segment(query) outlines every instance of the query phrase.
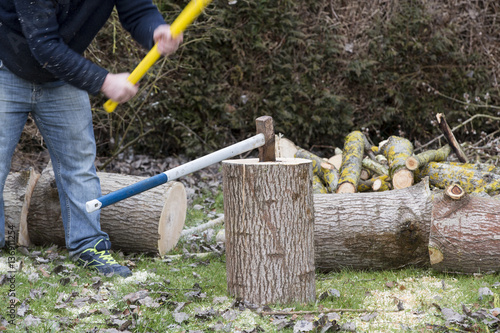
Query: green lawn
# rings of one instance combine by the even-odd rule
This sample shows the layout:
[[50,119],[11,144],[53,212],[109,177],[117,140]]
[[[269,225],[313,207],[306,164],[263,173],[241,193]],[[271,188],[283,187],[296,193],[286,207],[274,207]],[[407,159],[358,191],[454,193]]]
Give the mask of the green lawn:
[[[500,274],[459,275],[439,273],[431,270],[409,268],[391,271],[367,272],[347,270],[316,275],[316,302],[309,304],[291,304],[257,307],[233,298],[227,293],[224,247],[200,237],[179,242],[176,248],[165,257],[115,253],[115,257],[133,270],[133,276],[126,278],[102,276],[76,266],[70,261],[66,250],[53,247],[36,248],[16,251],[15,256],[1,251],[0,262],[0,329],[9,332],[127,332],[332,332],[336,331],[381,332],[499,332],[500,290]],[[222,210],[222,196],[213,199],[202,198],[192,204],[204,209],[188,209],[186,228],[205,222]],[[209,255],[199,258],[190,253],[208,251]],[[9,275],[12,266],[16,272]]]

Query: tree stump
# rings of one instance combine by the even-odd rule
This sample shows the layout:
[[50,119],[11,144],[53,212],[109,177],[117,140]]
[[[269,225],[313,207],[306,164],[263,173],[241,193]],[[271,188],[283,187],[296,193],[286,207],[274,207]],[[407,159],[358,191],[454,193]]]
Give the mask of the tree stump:
[[379,270],[400,268],[409,265],[430,267],[427,251],[432,204],[431,195],[426,177],[420,184],[398,190],[368,193],[346,194],[314,194],[315,228],[315,260],[317,269],[325,271],[336,271],[346,268],[366,270]]
[[[170,182],[162,186],[159,186],[105,208],[101,212],[101,228],[109,235],[113,249],[119,249],[125,252],[147,252],[164,254],[176,245],[184,226],[187,206],[187,200],[184,185],[179,182]],[[65,245],[65,239],[59,199],[53,171],[50,164],[42,173],[33,193],[28,219],[28,224],[31,240],[35,245],[50,244]],[[103,195],[145,179],[144,177],[98,172]]]
[[482,273],[490,271],[500,271],[500,201],[492,198],[468,195],[459,185],[452,185],[443,193],[435,196],[432,211],[429,246],[430,261],[433,269],[440,271],[467,273]]
[[228,160],[223,162],[224,210],[226,233],[226,262],[228,291],[233,297],[241,298],[254,304],[309,302],[315,300],[314,233],[314,221],[311,161],[303,159],[281,159],[276,162],[260,162],[256,159]]
[[[28,170],[14,173],[9,173],[5,183],[3,196],[4,196],[5,230],[6,242],[21,246],[29,246],[30,242],[28,233],[27,222],[28,213],[32,194],[36,184],[40,176],[32,167]],[[14,236],[14,239],[9,238],[9,236]]]

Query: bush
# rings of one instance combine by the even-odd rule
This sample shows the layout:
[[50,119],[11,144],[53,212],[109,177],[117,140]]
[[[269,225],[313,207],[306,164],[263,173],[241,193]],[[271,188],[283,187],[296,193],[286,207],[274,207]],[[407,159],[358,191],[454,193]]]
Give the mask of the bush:
[[[437,131],[431,124],[436,112],[445,112],[450,123],[478,111],[471,106],[466,114],[462,104],[464,93],[476,96],[489,94],[491,103],[496,103],[497,95],[489,82],[493,69],[478,52],[464,52],[463,22],[439,19],[443,14],[443,4],[415,1],[397,2],[381,2],[379,10],[367,16],[364,10],[353,16],[356,6],[377,6],[355,1],[351,6],[342,6],[342,1],[304,0],[239,0],[235,1],[215,1],[185,33],[184,43],[176,54],[155,65],[141,82],[142,91],[139,97],[108,115],[102,112],[103,96],[93,98],[100,155],[112,155],[126,150],[156,156],[183,154],[193,157],[203,155],[255,134],[255,117],[268,114],[274,118],[276,130],[306,149],[341,146],[345,135],[353,130],[363,129],[376,141],[392,134],[404,135],[413,140],[423,141],[435,136]],[[119,26],[116,14],[90,48],[89,56],[113,71],[131,71],[145,54]],[[156,1],[168,23],[186,6],[184,1],[168,1]],[[456,7],[456,11],[461,14],[465,9]],[[354,33],[352,27],[364,27]],[[356,48],[354,52],[349,47],[353,44]]]

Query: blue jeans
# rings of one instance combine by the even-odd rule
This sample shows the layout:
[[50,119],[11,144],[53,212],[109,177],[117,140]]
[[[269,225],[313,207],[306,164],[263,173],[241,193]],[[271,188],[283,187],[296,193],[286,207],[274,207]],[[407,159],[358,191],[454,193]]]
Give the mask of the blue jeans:
[[[107,234],[100,229],[100,212],[86,213],[85,202],[100,197],[101,191],[94,163],[96,155],[96,149],[89,98],[87,93],[63,82],[37,84],[21,79],[6,69],[0,60],[0,248],[5,245],[5,222],[3,192],[6,178],[10,169],[12,156],[30,112],[48,148],[53,167],[60,200],[62,217],[65,234],[66,247],[73,257],[87,248],[92,247],[100,240],[109,238]],[[109,241],[105,242],[109,246]]]

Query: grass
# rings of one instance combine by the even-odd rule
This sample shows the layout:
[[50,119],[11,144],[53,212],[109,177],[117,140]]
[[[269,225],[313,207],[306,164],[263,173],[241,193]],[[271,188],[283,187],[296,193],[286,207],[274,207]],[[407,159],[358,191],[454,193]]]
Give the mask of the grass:
[[[372,272],[346,270],[324,274],[316,272],[316,302],[309,304],[272,305],[256,309],[227,295],[225,256],[214,253],[200,259],[185,253],[201,248],[207,248],[216,244],[197,239],[180,241],[177,247],[164,257],[136,254],[124,255],[116,252],[116,259],[132,268],[134,275],[128,278],[98,276],[73,264],[64,249],[41,247],[31,249],[26,253],[17,252],[12,256],[4,252],[0,258],[0,329],[9,332],[114,332],[118,331],[143,332],[208,332],[212,331],[241,332],[294,332],[294,325],[314,323],[304,331],[331,332],[354,325],[357,332],[438,332],[455,331],[494,332],[499,329],[498,324],[486,325],[480,320],[467,317],[463,323],[447,323],[441,309],[450,308],[463,315],[462,304],[472,311],[489,310],[500,307],[500,274],[470,276],[438,273],[429,269],[406,268],[401,270]],[[222,195],[200,197],[191,204],[187,217],[187,228],[205,222],[216,213],[222,212]],[[14,257],[15,281],[11,284],[6,274],[10,257]],[[478,290],[485,286],[494,294],[479,298]],[[13,319],[9,315],[11,299],[16,302],[13,308],[16,314]],[[337,315],[328,313],[328,309],[346,309]],[[266,311],[284,311],[284,315],[269,315]],[[13,290],[15,298],[8,298]],[[196,204],[203,209],[192,209]]]

